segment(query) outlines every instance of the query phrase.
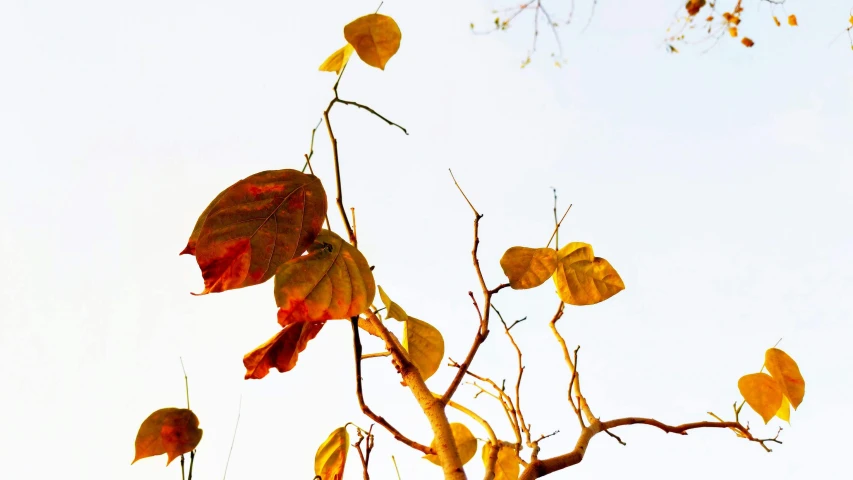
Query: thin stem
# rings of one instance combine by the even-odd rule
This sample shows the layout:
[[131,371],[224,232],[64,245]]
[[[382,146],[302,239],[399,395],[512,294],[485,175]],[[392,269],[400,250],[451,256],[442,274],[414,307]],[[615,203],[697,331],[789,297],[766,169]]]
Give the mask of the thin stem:
[[[517,363],[518,373],[515,385],[515,407],[518,417],[518,423],[525,436],[528,447],[535,448],[531,438],[530,427],[526,423],[523,416],[520,399],[520,389],[522,378],[525,368],[522,363],[522,353],[510,331],[511,326],[508,326],[498,309],[492,304],[492,308],[498,316],[512,345],[517,353]],[[524,320],[524,318],[513,323],[513,326]]]
[[401,480],[400,472],[399,471],[396,461],[395,457],[392,455],[391,457],[392,459],[397,477],[397,480]]
[[227,458],[225,468],[223,474],[223,480],[225,480],[227,474],[227,470],[229,465],[231,456],[235,442],[241,415],[242,399],[242,394],[238,406],[238,413],[233,434],[232,436],[232,440]]
[[566,216],[569,212],[572,207],[571,203],[560,220],[557,224],[549,240],[546,245],[546,249],[547,248],[549,247],[551,242],[557,234],[558,230]]

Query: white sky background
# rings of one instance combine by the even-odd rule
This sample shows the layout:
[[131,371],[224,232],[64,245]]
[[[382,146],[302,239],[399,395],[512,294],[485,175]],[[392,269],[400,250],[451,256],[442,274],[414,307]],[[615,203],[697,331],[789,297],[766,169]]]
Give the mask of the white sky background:
[[[800,363],[808,393],[772,455],[724,430],[705,430],[681,438],[639,425],[618,430],[627,448],[601,434],[581,464],[552,478],[841,478],[847,467],[845,415],[853,395],[851,333],[853,166],[853,59],[844,39],[826,47],[845,26],[850,1],[788,2],[801,28],[774,28],[765,5],[746,8],[742,31],[757,42],[750,50],[727,38],[708,54],[667,55],[659,42],[680,1],[600,2],[590,28],[581,36],[590,2],[578,1],[578,25],[563,31],[568,65],[556,70],[547,59],[553,44],[543,32],[540,53],[526,70],[519,69],[532,32],[524,19],[513,34],[471,36],[467,22],[488,23],[494,3],[389,1],[382,7],[403,29],[402,47],[383,72],[352,61],[340,86],[341,97],[368,104],[410,130],[409,137],[364,112],[338,105],[331,114],[340,144],[345,204],[356,207],[361,248],[375,269],[376,279],[409,313],[435,324],[445,335],[447,356],[462,360],[478,324],[467,291],[478,289],[470,259],[472,215],[446,172],[449,166],[482,214],[481,261],[491,287],[504,280],[497,259],[511,245],[543,246],[553,228],[551,186],[558,188],[561,208],[574,203],[559,239],[589,242],[618,269],[628,288],[602,305],[568,309],[560,324],[570,346],[579,343],[584,393],[600,417],[649,416],[672,424],[709,419],[707,410],[729,417],[740,375],[758,371],[766,348],[777,342]],[[221,189],[259,170],[301,167],[311,131],[330,98],[334,75],[315,71],[325,57],[343,44],[342,25],[376,8],[376,2],[290,2],[280,1],[10,2],[0,4],[0,379],[0,474],[3,478],[178,479],[178,461],[165,470],[163,456],[130,464],[138,424],[155,409],[185,405],[179,355],[189,372],[192,405],[205,431],[194,471],[197,479],[221,478],[241,397],[242,415],[227,478],[311,479],[315,450],[331,430],[350,420],[367,427],[355,398],[349,322],[330,322],[302,355],[295,371],[244,382],[242,356],[277,332],[272,284],[195,298],[203,283],[193,257],[178,257],[199,213]],[[578,431],[564,394],[569,375],[546,324],[558,304],[550,283],[531,292],[502,291],[494,301],[508,319],[529,318],[513,330],[527,355],[522,404],[536,434],[562,431],[542,444],[545,457],[569,451]],[[386,358],[363,362],[368,404],[412,438],[428,444],[430,428]],[[373,479],[396,479],[390,457],[395,454],[404,480],[439,478],[441,471],[379,429],[372,464]],[[497,379],[514,377],[514,353],[497,323],[471,370]],[[503,439],[512,440],[505,418],[493,402],[463,385],[455,399],[487,416]],[[329,193],[334,191],[328,138],[319,130],[314,164]],[[759,435],[773,436],[779,420],[765,427],[752,411],[745,415]],[[445,367],[427,383],[443,391],[454,371]],[[468,469],[470,479],[481,475],[479,453]],[[347,477],[360,477],[354,450]],[[482,438],[478,424],[450,411]],[[380,348],[366,339],[366,352]]]

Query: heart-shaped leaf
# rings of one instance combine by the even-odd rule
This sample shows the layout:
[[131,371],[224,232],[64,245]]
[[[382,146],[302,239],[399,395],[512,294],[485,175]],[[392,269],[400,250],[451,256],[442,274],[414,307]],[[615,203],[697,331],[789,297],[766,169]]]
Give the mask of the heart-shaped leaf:
[[261,283],[272,277],[280,265],[304,252],[320,231],[327,207],[326,194],[318,178],[295,170],[285,169],[257,173],[232,185],[219,194],[200,217],[183,253],[195,254],[205,282],[204,294],[245,287]]
[[375,285],[373,276],[367,261],[359,251],[336,234],[327,230],[322,230],[308,250],[307,254],[293,259],[281,266],[276,274],[275,283],[275,294],[276,302],[279,307],[278,320],[282,326],[301,321],[317,322],[332,319],[348,319],[365,311],[375,297]]
[[[472,459],[476,453],[477,447],[477,440],[466,426],[460,423],[451,423],[450,425],[460,459],[463,465]],[[441,466],[437,455],[433,454],[429,454],[422,457],[436,465]],[[430,446],[435,449],[435,438]]]
[[588,244],[577,242],[573,242],[561,248],[557,255],[558,263],[553,278],[559,297],[566,303],[574,305],[591,305],[604,301],[626,288],[619,275],[607,260],[593,255],[592,247]]
[[444,341],[440,331],[428,323],[413,317],[409,316],[404,323],[403,336],[403,347],[407,350],[412,361],[418,369],[425,381],[437,371],[442,361],[444,352]]
[[322,444],[316,452],[314,468],[315,474],[322,480],[342,480],[349,445],[349,436],[345,426],[334,430]]
[[[520,472],[520,465],[517,453],[514,447],[508,445],[500,444],[494,470],[494,480],[518,480]],[[488,442],[483,444],[482,454],[482,458],[484,465],[488,466],[488,458],[493,446]]]
[[278,333],[265,343],[244,356],[243,362],[246,369],[245,379],[260,379],[266,376],[272,367],[281,372],[289,371],[295,367],[299,355],[306,347],[308,342],[316,336],[326,322],[296,322],[286,326]]
[[164,408],[154,412],[145,419],[139,429],[135,443],[135,456],[132,464],[140,459],[167,453],[167,466],[176,458],[195,449],[202,438],[203,430],[198,428],[199,421],[196,415],[189,409],[171,408]]
[[783,395],[778,383],[769,375],[765,373],[755,373],[746,375],[740,378],[738,382],[738,387],[740,392],[746,401],[754,411],[760,415],[766,423],[776,415],[782,405]]
[[379,14],[369,14],[356,19],[344,27],[344,35],[346,39],[354,48],[360,58],[369,65],[383,70],[387,62],[400,48],[401,32],[397,24],[391,17]]
[[788,399],[795,410],[803,400],[805,392],[805,382],[795,361],[787,354],[783,351],[777,348],[769,348],[765,354],[765,366],[772,377],[777,381],[784,396]]
[[500,260],[500,264],[505,274],[510,281],[511,289],[527,289],[536,287],[544,283],[554,272],[557,266],[557,252],[551,248],[531,248],[516,246],[508,249]]

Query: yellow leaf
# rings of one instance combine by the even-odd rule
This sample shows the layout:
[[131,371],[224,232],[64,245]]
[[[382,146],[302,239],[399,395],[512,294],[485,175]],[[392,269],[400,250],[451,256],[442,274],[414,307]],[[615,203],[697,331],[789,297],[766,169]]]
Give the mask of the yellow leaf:
[[[499,447],[497,459],[494,470],[494,480],[518,480],[520,472],[520,466],[515,448],[510,446],[501,444]],[[484,465],[488,465],[488,457],[492,448],[491,444],[487,442],[484,445],[482,451],[482,458]]]
[[771,376],[764,373],[755,373],[746,375],[740,378],[738,382],[738,389],[752,409],[762,417],[766,424],[776,413],[781,407],[783,395],[778,383]]
[[852,15],[849,19],[849,22],[852,26],[853,24],[853,17]]
[[509,248],[500,259],[500,264],[505,274],[510,281],[510,286],[514,289],[527,289],[536,287],[542,284],[554,273],[557,263],[557,252],[551,248],[530,248],[517,246]]
[[380,297],[382,301],[386,308],[386,313],[385,317],[394,319],[405,322],[408,318],[408,316],[404,310],[399,305],[392,301],[384,291],[380,285],[378,288]]
[[391,17],[379,14],[369,14],[355,20],[344,27],[344,35],[346,39],[354,48],[360,58],[369,65],[383,70],[387,62],[400,48],[401,32],[397,24]]
[[792,15],[789,15],[787,20],[789,25],[792,26],[798,26],[797,18],[794,14],[790,14]]
[[747,37],[743,37],[741,43],[745,46],[749,48],[751,48],[754,44],[754,42],[750,39]]
[[440,332],[427,322],[408,316],[404,323],[403,340],[403,346],[409,353],[411,359],[425,381],[436,372],[442,361],[444,352],[444,341]]
[[738,31],[737,27],[730,27],[728,30],[729,34],[733,37],[737,37],[738,35]]
[[341,70],[346,64],[354,49],[348,42],[344,47],[342,47],[329,56],[319,67],[319,71],[334,72],[339,75]]
[[[477,448],[477,440],[466,426],[460,423],[451,423],[450,426],[453,434],[457,449],[459,455],[463,465],[472,459],[476,452]],[[434,464],[440,466],[440,463],[437,455],[428,454],[423,457]],[[435,449],[435,440],[433,440],[430,446]]]
[[345,427],[341,427],[334,430],[322,444],[316,452],[314,465],[315,475],[319,476],[321,480],[342,480],[349,444],[349,436]]
[[770,374],[776,381],[779,385],[781,391],[788,399],[795,410],[803,400],[805,391],[805,382],[795,361],[782,350],[775,348],[771,348],[766,351],[765,358],[765,366]]
[[167,453],[167,466],[176,458],[195,449],[202,438],[203,430],[198,428],[199,421],[196,415],[189,409],[165,408],[154,412],[146,418],[139,428],[135,443],[135,456],[132,464],[141,459]]
[[592,247],[588,244],[580,242],[574,242],[562,247],[558,253],[558,264],[553,277],[559,297],[566,303],[573,305],[591,305],[606,300],[624,289],[624,284],[618,273],[604,258],[594,257]]
[[781,26],[781,22],[779,20],[776,16],[773,16],[774,23],[775,23],[777,27]]
[[783,396],[782,404],[778,411],[776,412],[776,416],[782,420],[787,421],[790,425],[790,403],[787,398]]

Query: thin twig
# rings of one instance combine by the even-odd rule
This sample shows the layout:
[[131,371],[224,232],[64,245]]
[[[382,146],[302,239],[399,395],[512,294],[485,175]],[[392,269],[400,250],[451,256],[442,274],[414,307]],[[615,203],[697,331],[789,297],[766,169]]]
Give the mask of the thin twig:
[[549,240],[546,245],[546,249],[547,248],[549,247],[551,242],[554,238],[558,231],[560,226],[572,207],[571,203],[560,220],[557,224]]
[[399,471],[396,461],[395,457],[392,455],[391,457],[392,459],[397,477],[397,480],[401,480],[400,472]]
[[[530,426],[526,424],[524,418],[520,400],[520,389],[523,375],[525,368],[522,363],[522,353],[510,331],[510,328],[505,321],[498,309],[492,304],[492,308],[498,316],[505,330],[505,332],[517,354],[517,365],[518,373],[515,385],[515,407],[518,417],[518,423],[524,433],[528,447],[533,448],[534,444],[531,438]],[[513,326],[519,322],[525,319],[514,322]]]
[[242,395],[241,395],[238,407],[238,413],[233,434],[232,436],[232,440],[226,462],[225,468],[223,474],[223,480],[225,480],[227,474],[227,470],[229,465],[231,456],[235,442],[237,432],[241,415]]

